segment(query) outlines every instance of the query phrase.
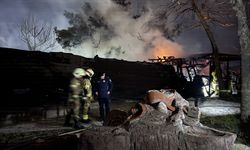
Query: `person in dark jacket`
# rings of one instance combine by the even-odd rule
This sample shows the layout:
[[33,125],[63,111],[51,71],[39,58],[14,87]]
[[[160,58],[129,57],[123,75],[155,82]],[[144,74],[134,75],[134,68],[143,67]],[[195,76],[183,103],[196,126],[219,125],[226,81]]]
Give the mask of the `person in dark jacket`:
[[97,80],[95,84],[94,91],[99,103],[100,110],[100,116],[102,120],[103,121],[104,121],[107,115],[110,111],[110,99],[112,88],[112,82],[110,78],[106,77],[106,75],[105,73],[101,73],[98,80]]
[[203,89],[202,87],[204,86],[202,79],[202,76],[198,75],[196,75],[193,80],[193,90],[194,94],[193,95],[195,99],[195,107],[198,107],[199,103],[204,96]]

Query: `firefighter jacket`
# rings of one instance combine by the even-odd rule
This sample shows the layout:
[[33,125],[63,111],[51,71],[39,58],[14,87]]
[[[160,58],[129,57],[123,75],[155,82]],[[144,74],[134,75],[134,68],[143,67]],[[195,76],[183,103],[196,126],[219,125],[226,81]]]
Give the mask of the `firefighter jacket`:
[[69,101],[80,100],[81,95],[82,91],[82,87],[81,83],[82,81],[80,79],[74,78],[70,81],[69,89],[70,87],[69,100]]
[[84,98],[88,101],[93,101],[92,87],[91,83],[91,79],[89,78],[85,78],[82,83],[82,85],[84,92]]

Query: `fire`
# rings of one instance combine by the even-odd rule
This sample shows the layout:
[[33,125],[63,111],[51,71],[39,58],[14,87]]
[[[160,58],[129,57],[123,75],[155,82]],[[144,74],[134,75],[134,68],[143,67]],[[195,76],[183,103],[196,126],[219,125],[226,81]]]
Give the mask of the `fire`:
[[158,39],[153,42],[154,46],[153,50],[152,48],[152,53],[153,57],[157,58],[158,57],[162,58],[163,56],[170,57],[168,56],[173,56],[177,58],[179,57],[183,57],[184,53],[181,46],[177,43],[164,39]]
[[167,57],[172,56],[176,57],[176,58],[181,56],[181,54],[177,51],[173,49],[164,48],[160,47],[157,47],[153,49],[153,57],[157,58],[158,57],[163,58],[163,56]]

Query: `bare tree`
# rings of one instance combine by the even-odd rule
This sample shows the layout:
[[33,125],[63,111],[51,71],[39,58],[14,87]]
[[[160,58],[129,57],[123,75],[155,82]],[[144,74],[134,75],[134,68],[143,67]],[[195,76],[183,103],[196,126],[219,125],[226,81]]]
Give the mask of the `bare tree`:
[[40,50],[42,51],[50,49],[54,47],[56,43],[55,35],[51,23],[50,25],[45,23],[40,23],[38,19],[37,20],[34,16],[30,16],[26,18],[25,18],[21,24],[19,26],[18,24],[20,31],[20,37],[22,41],[26,43],[29,50],[34,51]]
[[[247,19],[245,7],[243,0],[231,0],[231,2],[238,18],[238,33],[240,38],[241,52],[241,75],[242,79],[241,86],[242,84],[241,92],[242,96],[241,105],[241,120],[245,123],[247,123],[250,119],[250,73],[249,75],[250,65],[249,61],[250,57],[250,31],[247,23]],[[249,0],[247,1],[250,2]]]
[[[185,31],[191,30],[195,28],[199,27],[203,28],[210,42],[212,50],[213,57],[213,61],[217,75],[218,80],[220,89],[223,89],[222,75],[220,67],[219,54],[218,46],[214,37],[211,27],[218,25],[224,27],[231,26],[231,19],[233,15],[232,11],[230,10],[231,6],[228,0],[169,0],[166,5],[163,6],[157,10],[155,19],[149,23],[161,26],[162,19],[163,20],[169,24],[174,24],[174,29],[170,30],[167,27],[167,31],[179,33]],[[178,32],[175,30],[178,29]],[[170,34],[172,33],[167,33]]]

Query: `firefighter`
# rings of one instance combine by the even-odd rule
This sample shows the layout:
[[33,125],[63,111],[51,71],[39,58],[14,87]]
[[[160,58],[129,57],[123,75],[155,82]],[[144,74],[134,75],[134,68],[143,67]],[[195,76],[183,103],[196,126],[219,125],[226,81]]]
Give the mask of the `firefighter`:
[[70,88],[68,102],[67,110],[67,114],[65,120],[65,126],[69,126],[70,124],[71,118],[73,118],[74,124],[74,128],[78,129],[83,127],[80,122],[79,112],[80,110],[81,102],[80,104],[81,96],[83,90],[82,86],[83,78],[86,74],[85,70],[81,68],[76,68],[73,72],[73,76],[75,76],[71,79],[69,87]]
[[[99,103],[100,112],[100,116],[102,121],[105,121],[106,116],[107,116],[110,111],[110,97],[112,89],[112,82],[110,78],[106,77],[106,75],[105,73],[101,73],[98,80],[97,81],[95,85],[94,91]],[[105,110],[104,108],[105,105]]]
[[232,72],[231,75],[231,89],[232,95],[237,95],[238,94],[237,87],[237,76],[235,72]]
[[216,73],[214,70],[211,74],[212,76],[211,88],[213,93],[211,96],[212,97],[218,97],[219,95],[219,89],[218,82],[217,78]]
[[93,100],[92,87],[91,83],[91,79],[94,74],[94,71],[90,68],[86,70],[86,76],[83,81],[84,96],[83,99],[83,115],[82,122],[84,123],[88,123],[92,120],[89,119],[88,113],[90,106],[90,105]]

